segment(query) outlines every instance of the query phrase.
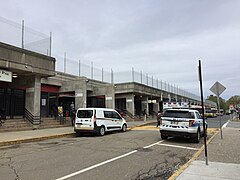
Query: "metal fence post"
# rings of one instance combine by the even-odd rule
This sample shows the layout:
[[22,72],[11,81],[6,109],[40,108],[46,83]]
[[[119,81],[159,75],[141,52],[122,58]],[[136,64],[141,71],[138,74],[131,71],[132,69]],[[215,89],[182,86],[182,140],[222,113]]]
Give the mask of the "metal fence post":
[[132,82],[134,82],[134,68],[132,66]]
[[148,74],[146,74],[147,86],[148,84]]
[[81,60],[79,60],[79,78],[81,75]]
[[51,53],[52,45],[52,32],[50,32],[50,41],[49,54],[50,58],[51,57]]
[[104,74],[103,67],[102,70],[102,83],[104,79],[104,77],[103,72]]
[[64,54],[64,73],[66,73],[66,51]]
[[93,62],[91,62],[91,79],[93,79]]
[[113,70],[111,68],[111,83],[114,84],[113,74]]
[[22,47],[24,50],[24,20],[22,20]]

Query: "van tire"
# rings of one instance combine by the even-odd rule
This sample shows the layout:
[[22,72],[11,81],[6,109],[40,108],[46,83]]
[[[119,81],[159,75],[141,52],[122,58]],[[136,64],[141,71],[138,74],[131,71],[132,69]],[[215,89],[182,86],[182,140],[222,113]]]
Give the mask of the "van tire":
[[122,132],[126,132],[127,130],[127,125],[125,124],[123,124],[122,128]]
[[98,135],[100,136],[104,136],[105,134],[105,128],[106,127],[102,126],[98,129]]

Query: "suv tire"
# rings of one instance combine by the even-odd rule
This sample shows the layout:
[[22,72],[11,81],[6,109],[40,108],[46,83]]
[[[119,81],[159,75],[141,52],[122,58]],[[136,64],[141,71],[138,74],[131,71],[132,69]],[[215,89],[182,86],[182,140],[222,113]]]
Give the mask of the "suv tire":
[[168,136],[165,135],[161,133],[161,139],[164,140],[168,139]]
[[200,137],[201,135],[198,128],[197,132],[194,137],[193,142],[198,143],[200,142]]

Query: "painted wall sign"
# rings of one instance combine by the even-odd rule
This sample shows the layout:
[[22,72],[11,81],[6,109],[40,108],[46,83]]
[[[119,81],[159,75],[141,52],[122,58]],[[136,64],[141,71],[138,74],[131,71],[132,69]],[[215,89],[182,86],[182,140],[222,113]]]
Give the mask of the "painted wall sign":
[[75,93],[75,97],[83,97],[83,93]]
[[112,97],[106,97],[106,100],[112,100]]
[[131,99],[126,99],[126,102],[133,102],[133,100]]
[[12,72],[3,70],[0,70],[0,81],[12,82]]

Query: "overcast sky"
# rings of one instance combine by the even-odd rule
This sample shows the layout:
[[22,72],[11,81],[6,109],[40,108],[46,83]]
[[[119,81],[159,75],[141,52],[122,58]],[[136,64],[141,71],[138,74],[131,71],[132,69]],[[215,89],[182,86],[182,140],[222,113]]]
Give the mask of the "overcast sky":
[[151,76],[160,80],[166,81],[199,96],[198,66],[198,59],[202,60],[204,92],[205,98],[212,93],[208,90],[217,80],[227,88],[221,96],[226,100],[234,95],[240,95],[240,0],[234,0],[118,0],[78,0],[73,1],[61,0],[43,0],[39,1],[25,0],[0,0],[0,16],[19,23],[24,19],[25,25],[45,34],[52,32],[53,36],[52,53],[61,56],[66,52],[69,58],[78,62],[79,59],[86,64],[93,62],[94,67],[108,69],[112,68],[114,72],[121,71],[131,71],[133,66],[135,71],[146,73]]

